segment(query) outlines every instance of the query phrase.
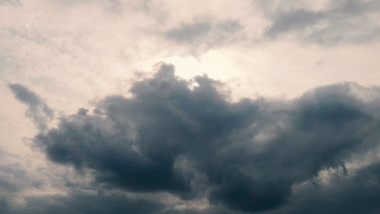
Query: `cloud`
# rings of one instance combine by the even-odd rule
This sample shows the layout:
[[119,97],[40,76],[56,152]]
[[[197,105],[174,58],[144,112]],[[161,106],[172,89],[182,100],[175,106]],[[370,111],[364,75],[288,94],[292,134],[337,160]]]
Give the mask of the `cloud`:
[[7,213],[9,208],[8,205],[6,201],[2,199],[0,199],[0,212],[3,213]]
[[[301,183],[310,182],[316,179],[322,171],[343,169],[345,176],[350,177],[351,169],[346,168],[346,163],[363,156],[378,148],[379,118],[377,113],[380,92],[378,88],[364,88],[354,83],[338,84],[317,88],[292,101],[279,101],[260,98],[255,100],[245,99],[235,103],[229,102],[224,94],[219,91],[223,84],[203,76],[195,77],[193,81],[187,81],[174,76],[174,66],[163,64],[160,70],[151,78],[135,82],[130,90],[134,97],[110,96],[100,101],[92,113],[82,107],[77,114],[62,118],[58,127],[37,135],[34,140],[51,161],[64,165],[73,166],[79,171],[90,169],[95,177],[94,186],[101,189],[120,189],[126,191],[140,193],[152,193],[165,192],[178,196],[183,200],[191,200],[205,196],[213,206],[229,210],[233,213],[244,212],[276,211],[288,206],[295,197],[293,187]],[[41,102],[22,100],[28,104]],[[211,207],[203,212],[211,212]]]
[[39,45],[48,44],[49,42],[48,38],[45,38],[47,37],[43,35],[43,33],[35,29],[29,30],[21,30],[9,28],[7,31],[12,38],[18,38],[31,41],[32,42],[34,42]]
[[[0,166],[0,189],[2,193],[11,192],[16,192],[20,190],[22,185],[22,184],[17,183],[18,181],[19,180],[14,180],[15,177],[20,178],[24,177],[25,173],[23,170],[19,169],[18,169],[14,166]],[[1,193],[0,196],[2,195]]]
[[47,124],[53,117],[53,112],[41,98],[37,95],[24,86],[19,84],[10,84],[9,87],[16,98],[21,102],[27,105],[28,105],[28,109],[26,113],[26,116],[32,119],[40,130],[44,130],[47,128]]
[[184,25],[178,28],[170,30],[167,33],[167,37],[179,42],[192,42],[207,34],[210,30],[211,27],[209,23],[196,23],[188,25]]
[[[376,83],[376,55],[372,45],[378,41],[379,2],[375,1],[334,1],[322,7],[309,6],[310,2],[299,5],[299,0],[286,1],[262,1],[270,7],[280,8],[272,14],[255,7],[256,1],[242,1],[231,3],[216,1],[205,4],[201,1],[182,2],[172,1],[87,1],[38,1],[0,0],[2,18],[0,69],[6,82],[28,82],[30,88],[17,84],[9,86],[16,98],[28,106],[27,114],[36,124],[40,131],[33,141],[51,162],[47,162],[34,150],[27,150],[29,142],[20,136],[30,132],[29,124],[25,124],[9,110],[0,115],[4,125],[1,146],[12,158],[1,154],[4,160],[0,169],[0,212],[23,212],[22,208],[15,208],[14,203],[25,203],[31,213],[43,207],[51,213],[56,206],[66,212],[74,212],[70,206],[84,212],[74,201],[80,201],[81,205],[100,204],[99,200],[108,201],[109,192],[118,191],[127,194],[170,196],[175,198],[177,204],[164,197],[157,209],[157,213],[240,213],[244,212],[297,213],[312,212],[311,203],[325,208],[325,212],[334,213],[346,201],[350,201],[350,211],[377,212],[376,196],[377,191],[376,168],[366,171],[366,167],[355,162],[378,150],[378,89],[361,87],[351,83],[338,84],[314,89],[295,100],[246,99],[233,103],[219,89],[224,85],[203,75],[188,81],[175,76],[173,65],[163,65],[160,72],[149,78],[133,83],[130,97],[112,95],[101,100],[91,109],[82,108],[87,99],[129,90],[121,87],[133,70],[143,70],[159,57],[174,60],[182,67],[199,66],[197,73],[208,72],[228,81],[244,94],[253,94],[252,84],[266,94],[277,94],[287,88],[294,94],[321,83],[354,79],[364,84]],[[314,184],[325,170],[342,170],[343,174],[332,181]],[[74,188],[84,192],[89,190],[82,186],[81,178],[93,189],[106,192],[107,196],[69,193],[67,189]],[[49,106],[64,112],[78,108],[77,114],[61,116],[56,127],[49,126],[54,112]],[[350,43],[342,47],[323,48],[294,44],[300,41],[325,45]],[[179,53],[205,54],[196,63],[188,57],[178,57]],[[9,109],[10,94],[7,87],[2,96],[5,109]],[[31,91],[33,84],[49,90],[39,96]],[[81,179],[70,179],[55,171],[65,169]],[[360,186],[371,186],[371,195],[367,198]],[[131,198],[120,196],[120,203],[106,208],[117,208],[124,200],[128,204]],[[55,103],[46,104],[43,98],[56,97]],[[181,73],[184,77],[192,74],[191,68]],[[367,99],[366,91],[376,94]],[[371,180],[360,179],[360,173]],[[290,43],[283,38],[295,38]],[[263,42],[262,34],[270,39]],[[355,46],[362,41],[366,46]],[[57,191],[67,196],[56,196]],[[354,71],[359,69],[365,76]],[[369,159],[367,165],[376,161]]]
[[274,21],[271,26],[267,31],[267,35],[272,36],[276,36],[279,34],[285,33],[294,30],[300,30],[304,29],[309,26],[311,26],[322,20],[324,18],[322,14],[317,12],[315,12],[307,11],[303,9],[298,9],[300,10],[297,10],[279,15],[278,16]]
[[163,207],[160,203],[142,199],[132,199],[120,194],[112,194],[110,195],[98,194],[72,193],[66,196],[34,196],[25,198],[26,205],[22,206],[10,206],[4,201],[0,201],[1,206],[0,211],[5,211],[1,213],[12,214],[34,214],[38,213],[55,214],[73,213],[74,214],[91,214],[96,213],[103,214],[110,213],[114,214],[129,213],[133,214],[148,213],[158,213]]
[[273,21],[269,28],[265,32],[265,36],[272,38],[274,38],[293,33],[298,36],[302,37],[307,40],[323,44],[334,44],[347,42],[359,43],[375,41],[379,40],[378,35],[380,27],[376,21],[376,14],[378,14],[380,10],[380,4],[376,1],[361,1],[343,0],[345,1],[331,2],[328,7],[320,10],[314,10],[302,8],[284,11],[279,11],[275,13]]
[[18,7],[22,6],[22,3],[18,0],[0,0],[0,5],[8,5],[16,7]]
[[322,213],[331,214],[341,212],[352,214],[360,212],[372,214],[380,212],[380,208],[376,202],[379,200],[379,189],[380,181],[379,172],[380,166],[378,161],[360,169],[351,176],[342,177],[338,174],[334,175],[330,182],[324,185],[307,184],[302,190],[298,192],[292,197],[288,206],[286,206],[279,211],[273,212],[274,213],[284,214],[297,213],[309,213],[313,214]]
[[164,38],[170,41],[173,41],[178,44],[183,45],[189,45],[195,51],[196,48],[201,49],[209,49],[218,46],[224,45],[234,41],[237,37],[243,28],[243,26],[236,21],[222,21],[214,22],[211,20],[201,20],[190,23],[184,23],[172,29],[170,29],[164,33]]

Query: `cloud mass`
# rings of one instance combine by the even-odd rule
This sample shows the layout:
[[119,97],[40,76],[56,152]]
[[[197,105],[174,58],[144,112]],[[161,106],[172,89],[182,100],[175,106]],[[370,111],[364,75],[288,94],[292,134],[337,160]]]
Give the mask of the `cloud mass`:
[[62,213],[85,214],[122,213],[141,214],[316,214],[321,213],[380,214],[380,170],[379,126],[380,122],[380,51],[380,0],[362,0],[283,1],[275,0],[204,1],[150,0],[68,0],[62,1],[40,0],[0,0],[0,124],[0,214],[58,214]]
[[[191,82],[174,75],[174,67],[164,63],[154,77],[135,82],[131,89],[132,97],[127,98],[119,95],[109,96],[97,103],[95,110],[91,113],[85,109],[79,109],[77,114],[61,118],[58,126],[35,136],[34,142],[47,156],[50,161],[66,166],[73,166],[77,171],[90,170],[94,179],[91,185],[98,190],[117,190],[142,194],[155,194],[168,193],[185,201],[190,201],[205,198],[211,203],[204,213],[217,209],[232,213],[269,211],[273,213],[303,213],[311,208],[305,204],[311,203],[326,207],[323,213],[334,213],[337,204],[322,198],[327,196],[341,200],[342,202],[356,200],[351,194],[361,194],[368,185],[375,186],[373,195],[378,194],[379,180],[377,161],[371,161],[358,170],[346,166],[355,160],[366,157],[378,149],[379,117],[376,110],[379,106],[379,88],[363,88],[355,83],[344,83],[317,88],[292,101],[270,100],[262,98],[253,99],[244,99],[238,102],[230,102],[220,90],[223,84],[204,76],[195,77]],[[21,101],[33,107],[37,102],[34,93],[18,93],[28,91],[23,86],[9,86]],[[338,173],[324,178],[321,173],[326,171]],[[367,213],[375,212],[379,207],[372,204]],[[363,202],[359,200],[354,206],[360,211]],[[299,195],[306,194],[308,189],[312,195],[305,198]],[[372,179],[364,179],[362,175],[368,175]],[[322,178],[331,180],[321,182]],[[165,212],[157,209],[157,213]]]

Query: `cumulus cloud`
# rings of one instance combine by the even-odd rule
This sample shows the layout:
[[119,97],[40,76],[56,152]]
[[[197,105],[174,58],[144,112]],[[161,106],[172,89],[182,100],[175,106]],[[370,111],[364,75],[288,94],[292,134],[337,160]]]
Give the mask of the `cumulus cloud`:
[[33,92],[24,86],[19,84],[10,84],[9,87],[13,93],[16,98],[21,102],[27,105],[28,109],[26,113],[26,116],[32,119],[40,130],[44,130],[47,128],[47,124],[53,117],[53,112],[41,98]]
[[[89,169],[94,177],[94,187],[105,190],[109,189],[140,193],[168,193],[186,201],[204,197],[210,202],[211,206],[202,211],[190,209],[180,211],[186,213],[231,213],[268,211],[275,213],[303,213],[311,208],[307,204],[319,203],[328,205],[325,212],[331,214],[338,203],[345,203],[341,196],[353,194],[364,185],[379,186],[377,168],[372,159],[368,167],[356,171],[346,167],[348,162],[354,162],[356,157],[364,157],[378,148],[379,116],[376,112],[379,106],[379,88],[365,88],[353,83],[344,83],[317,88],[292,101],[270,100],[263,98],[255,99],[244,99],[238,102],[230,102],[220,90],[223,84],[204,76],[195,77],[192,81],[184,80],[174,75],[174,69],[172,65],[163,64],[158,72],[151,78],[135,82],[131,89],[133,96],[129,98],[113,95],[99,101],[94,112],[81,108],[77,114],[61,118],[57,127],[37,135],[34,141],[50,160],[58,164],[73,166],[79,172]],[[317,180],[322,172],[327,170],[343,171],[342,175],[335,182],[325,183],[321,182],[320,186],[308,187]],[[41,102],[35,95],[19,89],[22,93],[15,95],[22,101],[31,106],[39,106]],[[346,200],[357,201],[356,210],[367,207],[369,213],[380,209],[377,205],[366,206],[367,201],[361,201],[355,196]],[[303,183],[311,184],[302,186],[301,191],[295,192],[294,187]],[[327,192],[323,189],[323,185],[331,185]],[[378,193],[379,188],[372,188],[373,194]],[[303,194],[313,194],[309,197],[299,197]],[[332,197],[331,201],[322,199],[326,196]],[[172,209],[165,210],[170,213],[176,211]],[[362,179],[367,174],[371,179]]]

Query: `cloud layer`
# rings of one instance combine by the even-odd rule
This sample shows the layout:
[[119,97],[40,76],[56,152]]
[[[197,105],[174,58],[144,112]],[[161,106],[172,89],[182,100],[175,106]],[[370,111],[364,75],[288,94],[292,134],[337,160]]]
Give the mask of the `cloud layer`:
[[[205,199],[209,202],[208,208],[198,209],[190,208],[181,212],[207,213],[211,212],[252,213],[263,211],[274,213],[335,213],[343,204],[351,202],[347,213],[362,212],[375,213],[380,207],[371,201],[376,200],[379,192],[379,178],[377,157],[379,132],[379,88],[363,88],[355,83],[336,84],[317,88],[292,101],[270,100],[263,98],[255,99],[244,99],[238,102],[230,102],[222,92],[223,84],[204,76],[195,77],[192,81],[186,81],[174,75],[174,66],[162,63],[161,69],[152,77],[135,82],[131,89],[132,97],[110,96],[98,102],[94,111],[81,108],[77,114],[61,118],[58,126],[35,136],[34,142],[54,163],[74,167],[78,173],[88,170],[94,178],[91,186],[98,191],[119,191],[140,194],[158,194],[167,193],[187,202]],[[36,96],[21,85],[10,85],[18,99],[31,107],[42,104]],[[102,195],[87,197],[69,195],[67,199],[56,199],[70,201],[63,206],[70,208],[71,200],[79,209],[94,200],[101,200]],[[173,207],[160,210],[167,203],[161,201],[151,209],[156,213],[177,211]],[[39,123],[38,111],[29,111],[39,127]],[[51,205],[41,205],[49,214]]]
[[[321,1],[277,0],[202,1],[152,0],[68,0],[62,1],[40,0],[0,0],[0,85],[0,136],[0,213],[14,214],[59,213],[239,214],[248,213],[282,214],[315,213],[379,213],[379,153],[378,142],[380,89],[369,85],[380,85],[379,56],[380,3],[374,0],[325,0]],[[170,64],[161,64],[150,70],[156,61],[175,63],[178,71]]]

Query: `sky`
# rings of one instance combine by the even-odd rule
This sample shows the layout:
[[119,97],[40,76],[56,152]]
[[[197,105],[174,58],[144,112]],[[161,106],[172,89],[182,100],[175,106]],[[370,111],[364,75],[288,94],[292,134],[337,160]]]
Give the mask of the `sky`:
[[4,0],[0,0],[0,169],[0,214],[7,214],[116,214],[120,213],[141,214],[291,214],[380,213],[380,208],[380,80],[380,0],[324,0],[312,1],[290,0],[208,0]]

